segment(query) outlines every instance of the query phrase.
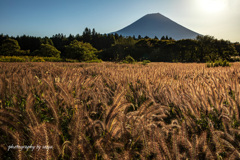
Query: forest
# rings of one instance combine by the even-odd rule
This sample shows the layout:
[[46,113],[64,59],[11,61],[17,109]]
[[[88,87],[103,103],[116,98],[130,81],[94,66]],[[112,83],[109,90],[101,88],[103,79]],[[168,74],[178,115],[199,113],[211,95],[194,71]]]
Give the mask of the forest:
[[72,35],[67,36],[62,34],[57,34],[50,37],[37,37],[24,35],[15,37],[11,37],[7,35],[0,34],[0,60],[4,61],[4,58],[11,56],[16,57],[11,60],[22,61],[27,61],[35,59],[41,61],[41,58],[35,58],[38,57],[43,57],[43,60],[50,61],[100,61],[98,60],[119,62],[125,59],[125,57],[130,56],[137,61],[149,60],[153,62],[209,62],[221,59],[221,60],[236,61],[240,53],[240,45],[238,42],[234,43],[224,39],[219,40],[211,36],[199,36],[194,39],[185,39],[177,41],[167,36],[151,38],[138,36],[139,37],[126,37],[116,34],[101,34],[96,32],[95,29],[85,28],[82,34]]

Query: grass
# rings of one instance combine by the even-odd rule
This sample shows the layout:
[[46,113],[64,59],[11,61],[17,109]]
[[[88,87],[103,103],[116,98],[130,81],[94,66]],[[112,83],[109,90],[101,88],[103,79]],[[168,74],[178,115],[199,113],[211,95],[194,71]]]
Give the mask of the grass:
[[217,60],[214,62],[208,62],[206,66],[208,67],[206,68],[215,67],[221,67],[219,66],[224,67],[230,67],[231,66],[229,62],[226,60],[224,60],[224,61],[220,59],[221,60]]
[[[146,66],[139,64],[95,63],[77,63],[29,62],[27,63],[0,63],[0,154],[3,159],[134,159],[236,159],[240,157],[240,123],[239,116],[240,96],[239,87],[240,63],[235,63],[230,67],[219,67],[207,68],[205,64],[157,63],[151,62]],[[30,146],[51,146],[48,150],[43,148],[31,150],[23,149],[8,149],[9,145]]]
[[[49,62],[69,62],[73,63],[75,62],[79,62],[78,60],[70,59],[66,59],[54,57],[46,57],[30,56],[0,56],[0,62],[46,62],[44,61]],[[97,59],[96,60],[88,61],[91,62],[99,62],[99,63],[102,61]]]

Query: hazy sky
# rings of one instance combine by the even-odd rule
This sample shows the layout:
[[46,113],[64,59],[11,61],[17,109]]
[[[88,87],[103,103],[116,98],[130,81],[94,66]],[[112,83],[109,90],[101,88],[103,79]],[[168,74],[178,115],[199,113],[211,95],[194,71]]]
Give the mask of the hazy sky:
[[95,28],[97,32],[104,33],[108,33],[119,30],[135,21],[145,15],[151,13],[160,13],[178,23],[194,31],[204,35],[210,35],[220,39],[229,40],[233,42],[237,41],[240,42],[240,0],[0,0],[0,33],[16,36],[24,34],[34,36],[51,36],[58,33],[62,33],[66,35],[72,34],[74,35],[83,33],[84,27]]

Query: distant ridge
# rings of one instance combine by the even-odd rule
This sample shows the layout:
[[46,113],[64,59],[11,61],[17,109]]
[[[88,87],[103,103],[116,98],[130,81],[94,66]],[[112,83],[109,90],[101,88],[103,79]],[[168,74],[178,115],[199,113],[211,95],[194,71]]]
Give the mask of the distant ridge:
[[185,39],[195,39],[197,35],[201,35],[179,24],[164,16],[159,13],[154,13],[152,14],[148,14],[144,16],[138,20],[124,28],[112,33],[116,33],[125,36],[136,36],[140,35],[143,37],[147,36],[153,39],[156,35],[159,39],[163,36],[166,36],[171,37],[176,40]]

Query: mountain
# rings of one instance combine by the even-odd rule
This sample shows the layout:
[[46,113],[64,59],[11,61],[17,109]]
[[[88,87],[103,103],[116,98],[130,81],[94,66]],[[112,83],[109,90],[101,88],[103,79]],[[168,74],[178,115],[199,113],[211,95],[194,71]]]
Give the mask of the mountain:
[[185,39],[194,39],[199,34],[184,27],[164,16],[159,13],[155,13],[153,14],[148,14],[144,16],[135,22],[124,28],[118,31],[112,33],[116,33],[123,36],[131,36],[135,35],[137,37],[139,34],[143,37],[147,36],[153,39],[156,35],[158,38],[162,38],[160,37],[165,36],[171,37],[176,40]]

